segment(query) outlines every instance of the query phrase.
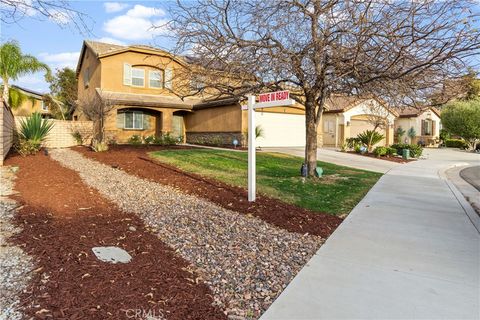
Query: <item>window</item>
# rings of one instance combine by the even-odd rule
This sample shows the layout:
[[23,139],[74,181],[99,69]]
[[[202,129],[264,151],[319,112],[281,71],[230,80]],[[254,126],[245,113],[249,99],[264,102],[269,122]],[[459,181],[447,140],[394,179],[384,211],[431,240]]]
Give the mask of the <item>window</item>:
[[48,111],[48,107],[43,100],[42,102],[41,100],[41,109],[44,111]]
[[135,111],[131,112],[125,112],[124,123],[124,129],[134,129],[143,130],[143,112],[139,111]]
[[145,70],[144,69],[132,68],[132,86],[144,87]]
[[149,87],[154,88],[162,88],[162,72],[158,70],[150,70],[149,73]]
[[334,132],[334,123],[335,122],[326,120],[325,122],[324,120],[324,132],[327,133],[333,134]]
[[425,120],[423,120],[422,127],[422,135],[424,135],[428,136],[432,135],[433,129],[433,121],[429,119]]
[[87,67],[84,72],[83,77],[84,87],[88,87],[89,86],[90,74],[90,69]]
[[198,91],[204,89],[205,85],[205,84],[200,77],[196,76],[198,77],[193,77],[190,82],[190,86],[192,91]]

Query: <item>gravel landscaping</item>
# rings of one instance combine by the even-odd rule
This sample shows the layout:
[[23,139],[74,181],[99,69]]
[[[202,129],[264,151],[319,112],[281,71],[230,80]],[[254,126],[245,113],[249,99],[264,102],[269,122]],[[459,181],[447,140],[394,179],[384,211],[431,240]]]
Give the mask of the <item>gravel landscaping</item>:
[[177,189],[130,175],[122,171],[86,158],[74,151],[67,149],[50,151],[52,157],[66,167],[77,171],[84,182],[94,188],[124,211],[137,213],[151,230],[163,241],[194,266],[201,278],[193,281],[204,281],[213,291],[215,302],[232,317],[258,318],[281,292],[299,270],[319,248],[324,240],[317,236],[289,232],[269,224],[262,220],[232,211],[192,195],[186,195]]
[[14,169],[7,167],[0,167],[0,320],[11,320],[22,319],[22,313],[19,307],[20,301],[19,296],[26,287],[30,278],[29,274],[33,267],[32,259],[19,247],[9,242],[9,238],[21,230],[13,225],[13,221],[16,207],[18,206],[16,202],[8,198],[13,193],[12,189],[14,176]]

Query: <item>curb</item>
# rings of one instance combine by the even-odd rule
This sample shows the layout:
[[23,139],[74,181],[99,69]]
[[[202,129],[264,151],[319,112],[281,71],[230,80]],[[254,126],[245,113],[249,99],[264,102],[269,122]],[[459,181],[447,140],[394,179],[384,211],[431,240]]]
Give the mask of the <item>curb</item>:
[[[448,177],[446,173],[449,170],[460,167],[466,167],[470,165],[469,163],[458,163],[449,166],[445,168],[439,170],[438,174],[441,179],[445,181],[447,185],[452,192],[463,209],[465,213],[477,231],[480,234],[480,216],[473,208],[462,193]],[[458,176],[460,180],[462,178]],[[458,175],[457,171],[456,175]]]

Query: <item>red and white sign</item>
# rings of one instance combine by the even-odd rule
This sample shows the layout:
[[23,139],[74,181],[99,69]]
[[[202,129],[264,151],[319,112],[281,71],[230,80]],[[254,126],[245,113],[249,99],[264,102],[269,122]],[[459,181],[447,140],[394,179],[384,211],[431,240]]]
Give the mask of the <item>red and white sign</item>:
[[260,103],[277,101],[281,101],[289,99],[289,91],[285,91],[280,91],[267,93],[261,94],[259,96],[259,101]]
[[255,103],[254,107],[255,109],[260,108],[274,107],[281,106],[287,106],[292,105],[295,103],[294,102],[291,98],[290,100],[289,91],[285,90],[284,91],[280,91],[260,94],[258,97],[258,102]]

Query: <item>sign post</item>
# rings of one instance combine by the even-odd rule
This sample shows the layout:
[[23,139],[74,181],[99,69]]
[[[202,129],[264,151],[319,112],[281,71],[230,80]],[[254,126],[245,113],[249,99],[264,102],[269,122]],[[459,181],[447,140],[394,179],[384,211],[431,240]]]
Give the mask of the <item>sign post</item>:
[[[276,92],[265,93],[259,95],[259,102],[256,102],[256,97],[252,95],[248,96],[248,106],[247,104],[248,112],[248,202],[254,202],[256,198],[256,138],[255,109],[264,108],[283,106],[291,106],[295,104],[294,100],[290,99],[289,95],[289,91],[278,91]],[[242,105],[242,110],[244,109]]]
[[255,102],[256,97],[252,95],[248,97],[248,202],[255,202],[256,192],[256,149],[255,120],[255,112],[254,108]]

